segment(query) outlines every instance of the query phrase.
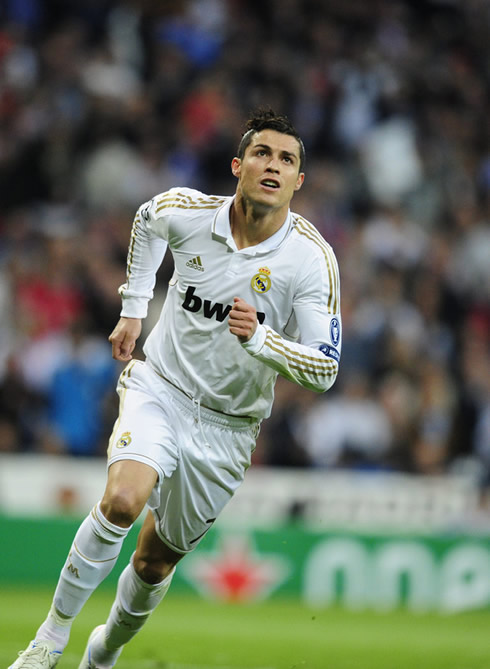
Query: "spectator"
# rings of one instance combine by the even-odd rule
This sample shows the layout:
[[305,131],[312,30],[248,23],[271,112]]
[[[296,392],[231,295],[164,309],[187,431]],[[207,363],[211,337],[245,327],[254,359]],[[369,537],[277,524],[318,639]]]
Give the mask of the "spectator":
[[302,436],[305,449],[313,466],[320,467],[338,467],[360,469],[384,469],[387,455],[392,445],[391,425],[386,411],[369,390],[368,378],[364,375],[351,373],[348,377],[344,375],[341,391],[330,401],[320,400],[304,416]]
[[71,328],[70,337],[65,356],[60,361],[53,375],[47,394],[48,405],[47,410],[48,425],[43,436],[43,449],[48,452],[59,452],[77,456],[98,455],[105,453],[107,432],[112,416],[107,416],[108,398],[112,395],[118,368],[104,340],[90,335],[83,322],[78,322]]
[[[123,281],[127,233],[136,203],[178,181],[211,192],[231,193],[229,177],[215,166],[234,150],[231,138],[251,107],[270,104],[289,116],[305,139],[310,168],[297,208],[309,215],[336,250],[342,272],[344,337],[342,368],[338,389],[329,402],[340,411],[365,417],[372,429],[373,450],[358,435],[342,433],[332,407],[279,393],[272,418],[263,428],[256,459],[279,466],[372,466],[424,473],[450,471],[468,465],[488,482],[490,467],[488,432],[489,267],[489,135],[486,114],[490,86],[488,65],[489,3],[391,0],[365,4],[356,0],[261,2],[190,1],[182,3],[46,3],[8,2],[0,11],[0,188],[2,203],[0,218],[0,388],[15,387],[23,415],[13,411],[8,392],[0,392],[2,449],[40,450],[47,447],[46,434],[57,434],[61,414],[52,388],[74,374],[93,375],[73,354],[72,327],[81,320],[89,322],[100,351],[118,311],[117,287]],[[304,441],[303,419],[311,424],[311,441]],[[169,279],[173,269],[167,262],[160,270]],[[68,450],[68,428],[59,444]],[[332,437],[326,442],[326,419]],[[38,432],[39,419],[48,431]]]

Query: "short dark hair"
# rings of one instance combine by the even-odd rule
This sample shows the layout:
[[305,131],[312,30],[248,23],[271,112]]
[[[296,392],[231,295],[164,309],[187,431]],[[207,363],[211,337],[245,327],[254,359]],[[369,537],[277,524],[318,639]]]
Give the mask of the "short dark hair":
[[300,152],[300,160],[299,171],[303,172],[305,161],[305,150],[304,145],[298,133],[290,121],[286,116],[277,114],[270,108],[268,109],[260,109],[252,113],[246,124],[246,129],[239,144],[237,152],[237,158],[242,159],[248,146],[249,146],[254,135],[262,130],[269,129],[294,137],[298,141]]

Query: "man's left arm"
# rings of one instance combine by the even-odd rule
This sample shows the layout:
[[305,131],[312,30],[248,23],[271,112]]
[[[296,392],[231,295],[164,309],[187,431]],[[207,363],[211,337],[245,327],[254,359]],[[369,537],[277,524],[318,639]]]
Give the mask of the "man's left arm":
[[317,392],[324,392],[332,386],[338,374],[342,336],[339,292],[338,269],[333,275],[324,273],[313,263],[302,282],[294,303],[293,308],[300,332],[301,343],[293,342],[283,338],[268,325],[261,325],[256,321],[256,309],[237,297],[230,313],[229,324],[230,332],[236,335],[247,352],[293,382]]

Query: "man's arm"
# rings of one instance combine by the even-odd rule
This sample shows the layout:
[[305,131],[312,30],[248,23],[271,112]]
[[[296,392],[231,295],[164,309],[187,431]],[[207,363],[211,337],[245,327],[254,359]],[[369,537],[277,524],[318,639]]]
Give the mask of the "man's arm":
[[[338,374],[340,354],[339,348],[331,345],[326,334],[323,342],[314,347],[287,340],[282,337],[269,326],[259,324],[256,319],[256,310],[242,300],[233,306],[229,319],[229,329],[231,333],[236,335],[244,349],[254,357],[260,360],[286,378],[304,387],[317,392],[326,392],[334,383]],[[253,326],[252,321],[255,311],[255,321]]]
[[298,290],[293,307],[294,312],[301,335],[301,343],[287,340],[269,326],[257,322],[255,308],[239,298],[235,298],[228,320],[230,332],[235,335],[248,353],[290,380],[302,386],[317,392],[324,392],[334,384],[338,373],[341,347],[341,318],[340,313],[338,271],[336,263],[332,265],[334,271],[322,272],[322,267],[312,261],[310,268],[304,274],[304,280]]
[[153,290],[156,278],[156,273],[163,259],[167,246],[167,241],[155,235],[151,229],[152,201],[142,204],[136,214],[133,222],[127,260],[126,282],[118,289],[122,300],[121,318],[108,338],[112,345],[112,358],[123,362],[127,362],[132,359],[132,353],[142,329],[142,320],[147,314],[148,302],[153,296]]
[[165,235],[166,231],[164,219],[158,221],[158,234],[154,233],[156,226],[153,213],[154,202],[153,200],[140,206],[135,216],[132,227],[127,259],[126,282],[119,289],[119,293],[122,299],[121,317],[129,319],[141,319],[147,317],[148,303],[153,296],[153,291],[156,279],[156,273],[161,264],[168,245]]

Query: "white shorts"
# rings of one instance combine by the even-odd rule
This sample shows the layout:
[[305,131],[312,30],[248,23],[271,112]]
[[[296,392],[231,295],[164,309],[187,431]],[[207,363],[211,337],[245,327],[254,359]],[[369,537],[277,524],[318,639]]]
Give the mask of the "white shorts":
[[196,546],[240,485],[249,466],[259,428],[259,422],[251,418],[230,416],[202,407],[156,373],[148,363],[135,360],[129,363],[120,376],[117,390],[120,397],[120,411],[109,442],[108,455],[108,466],[119,460],[135,460],[154,467],[158,475],[158,481],[149,498],[148,505],[154,514],[156,531],[164,543],[177,553],[187,553]]

